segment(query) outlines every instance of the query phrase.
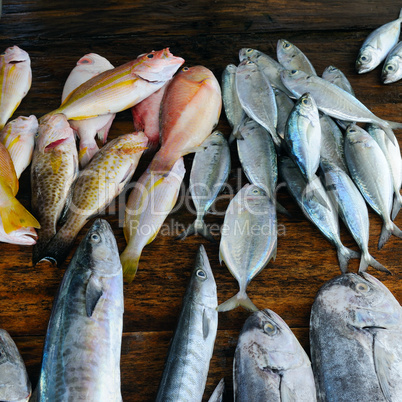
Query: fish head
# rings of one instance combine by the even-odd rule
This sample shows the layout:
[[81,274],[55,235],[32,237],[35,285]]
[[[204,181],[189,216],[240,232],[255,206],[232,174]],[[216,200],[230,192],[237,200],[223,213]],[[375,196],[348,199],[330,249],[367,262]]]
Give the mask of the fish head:
[[345,141],[352,145],[359,144],[359,146],[364,147],[368,147],[372,141],[372,140],[371,136],[367,133],[367,131],[363,129],[356,124],[352,123],[347,127],[345,135]]
[[295,107],[299,109],[299,114],[300,114],[307,117],[313,126],[320,123],[319,122],[319,116],[318,109],[316,103],[314,99],[309,92],[307,92],[302,95],[298,100]]
[[3,401],[14,401],[27,400],[31,393],[31,385],[29,381],[24,363],[17,347],[7,331],[0,329],[0,399]]
[[240,62],[241,62],[248,59],[251,60],[255,59],[258,55],[259,51],[255,49],[249,48],[241,48],[239,52],[239,56]]
[[97,75],[104,71],[115,68],[106,58],[105,58],[95,53],[89,53],[80,58],[77,62],[76,66],[85,71],[91,72],[93,76]]
[[328,66],[324,71],[322,75],[322,78],[331,82],[335,79],[340,77],[340,70],[336,67],[332,66]]
[[291,57],[294,53],[296,48],[293,44],[288,41],[284,39],[279,39],[277,43],[277,54],[279,62],[281,62],[281,58],[285,57],[287,58]]
[[302,94],[298,92],[298,88],[306,88],[310,75],[300,70],[289,70],[283,69],[280,73],[281,79],[286,88],[296,96],[297,99]]
[[259,73],[259,70],[257,64],[253,61],[249,59],[246,59],[241,62],[237,68],[237,70],[236,74],[241,75],[245,75],[246,77],[247,78],[253,74]]
[[298,367],[306,363],[310,365],[308,357],[302,348],[294,335],[282,318],[271,310],[265,309],[254,313],[246,320],[239,337],[239,346],[249,354],[257,364],[261,370],[277,370],[282,371]]
[[394,82],[400,79],[402,75],[402,67],[400,67],[400,64],[396,58],[391,57],[391,58],[387,60],[382,69],[382,71],[381,78],[384,84],[386,84]]
[[136,60],[133,63],[131,73],[147,81],[154,82],[162,82],[170,80],[179,68],[184,62],[183,58],[175,56],[169,51],[169,47],[158,51],[154,51],[138,56]]
[[235,74],[237,70],[237,66],[233,64],[230,64],[226,66],[226,71],[230,73],[231,74]]
[[361,50],[356,61],[356,69],[359,74],[365,73],[370,71],[374,69],[379,63],[378,57],[376,52],[374,52],[372,48],[366,47]]
[[15,64],[25,62],[29,64],[30,64],[30,58],[27,52],[15,45],[6,49],[4,53],[1,54],[1,57],[6,64]]
[[236,196],[236,202],[233,203],[235,208],[237,208],[238,212],[240,213],[244,212],[249,213],[256,215],[262,214],[266,213],[266,209],[260,207],[266,205],[269,200],[269,198],[266,191],[258,186],[253,184],[246,184],[239,192]]
[[71,143],[75,141],[74,133],[69,124],[65,115],[61,114],[56,114],[54,115],[47,115],[43,117],[40,121],[38,132],[36,138],[36,148],[41,152],[47,152],[56,147],[67,142]]

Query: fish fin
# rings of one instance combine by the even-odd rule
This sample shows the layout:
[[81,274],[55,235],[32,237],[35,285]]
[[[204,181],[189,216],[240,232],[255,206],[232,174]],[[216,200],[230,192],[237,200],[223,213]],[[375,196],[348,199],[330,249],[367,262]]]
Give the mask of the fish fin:
[[393,145],[397,145],[397,141],[395,135],[392,130],[395,129],[402,129],[402,123],[395,122],[391,121],[385,121],[389,124],[387,125],[379,125],[384,131],[392,143]]
[[388,240],[390,238],[391,234],[397,237],[402,238],[402,232],[391,220],[389,224],[390,225],[388,225],[384,223],[382,229],[378,245],[378,249],[381,249],[385,244]]
[[374,337],[373,346],[374,362],[375,370],[380,386],[382,392],[387,402],[391,402],[393,399],[390,391],[391,377],[393,362],[395,360],[395,356],[387,351],[384,347],[383,348],[375,335]]
[[208,402],[222,402],[225,389],[225,383],[224,378],[222,378],[216,387],[211,396]]
[[5,233],[9,234],[14,231],[23,227],[27,227],[40,228],[40,224],[32,214],[14,197],[10,196],[6,205],[2,208],[0,208],[0,218],[2,222]]
[[398,214],[401,208],[402,207],[400,194],[396,194],[395,192],[394,198],[392,210],[391,215],[391,219],[394,220]]
[[385,272],[389,274],[392,274],[389,270],[380,263],[373,258],[369,253],[365,253],[367,254],[362,254],[358,272],[364,272],[366,271],[368,266],[371,266],[376,269],[380,271]]
[[210,312],[208,309],[204,308],[203,313],[202,323],[203,327],[203,336],[204,340],[208,337],[210,330],[210,323],[211,321]]
[[330,210],[330,207],[326,201],[318,191],[313,187],[311,182],[307,182],[305,189],[303,193],[303,198],[304,196],[305,201],[309,201],[314,200],[319,204],[326,208],[328,210]]
[[108,134],[115,117],[115,114],[112,114],[107,124],[99,130],[98,129],[97,136],[100,141],[102,141],[102,144],[105,144],[107,140]]
[[188,228],[175,238],[178,240],[184,240],[185,238],[194,234],[198,234],[202,236],[206,239],[213,243],[217,243],[215,239],[212,235],[210,231],[204,221],[200,220],[196,221],[191,224]]
[[280,401],[283,402],[296,402],[301,399],[296,395],[296,394],[294,390],[290,388],[282,378],[280,382]]
[[99,278],[92,274],[89,279],[86,289],[86,312],[88,317],[91,317],[98,303],[104,292],[103,291],[102,284]]
[[398,19],[401,19],[402,17],[402,8],[401,8]]
[[337,255],[340,267],[342,273],[347,273],[348,271],[348,263],[350,259],[354,258],[358,258],[360,257],[360,253],[350,249],[342,245],[342,246],[337,249]]
[[131,256],[125,249],[120,256],[120,258],[123,270],[123,275],[124,281],[125,281],[130,284],[133,280],[137,272],[140,258],[140,256]]
[[286,208],[282,206],[279,202],[276,201],[276,208],[277,212],[278,212],[290,218],[291,218],[291,214],[288,212]]
[[81,168],[84,168],[90,161],[93,157],[99,150],[99,148],[96,143],[94,139],[93,141],[89,142],[80,142],[80,148],[79,153],[78,155]]
[[217,309],[218,312],[223,312],[232,310],[238,307],[238,306],[242,306],[244,308],[249,311],[257,311],[259,310],[253,303],[249,298],[245,292],[238,292],[237,294],[218,306]]

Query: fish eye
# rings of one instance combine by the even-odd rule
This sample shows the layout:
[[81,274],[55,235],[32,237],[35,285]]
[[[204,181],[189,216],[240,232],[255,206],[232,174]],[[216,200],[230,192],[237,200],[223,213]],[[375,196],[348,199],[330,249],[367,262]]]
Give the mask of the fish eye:
[[271,336],[275,335],[277,331],[277,327],[272,323],[270,322],[266,322],[268,323],[265,323],[263,328],[265,333],[266,333]]
[[204,271],[200,269],[199,268],[196,272],[196,276],[200,278],[201,279],[206,279],[207,276],[206,275],[205,271]]
[[310,99],[306,98],[303,98],[302,100],[302,104],[305,106],[309,106],[310,104]]
[[391,71],[395,70],[393,69],[395,68],[391,65],[388,65],[386,68],[386,70]]
[[189,67],[185,67],[181,70],[185,72],[189,70]]
[[364,62],[367,61],[368,61],[368,57],[366,56],[361,56],[360,60]]
[[285,49],[292,47],[290,46],[292,45],[288,42],[285,42],[283,46]]
[[91,241],[95,243],[99,243],[101,239],[100,235],[97,233],[93,233],[90,237]]
[[291,70],[290,74],[293,75],[297,74],[298,72],[298,70]]
[[246,64],[248,65],[252,65],[254,63],[250,60],[247,60]]
[[253,194],[258,195],[260,193],[258,189],[256,188],[255,187],[252,191]]
[[250,53],[254,50],[252,48],[248,48],[246,51],[248,53]]
[[367,293],[369,290],[369,286],[365,283],[361,282],[356,285],[356,290],[357,290],[362,293]]
[[147,55],[147,59],[148,58],[150,59],[154,57],[154,54],[151,53]]
[[36,132],[34,137],[35,137],[36,140],[39,136],[39,132]]

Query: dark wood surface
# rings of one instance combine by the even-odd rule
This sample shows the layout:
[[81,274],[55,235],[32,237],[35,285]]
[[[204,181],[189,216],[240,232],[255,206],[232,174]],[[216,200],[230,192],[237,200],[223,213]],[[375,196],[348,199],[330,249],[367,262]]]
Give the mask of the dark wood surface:
[[[32,88],[13,116],[34,114],[38,117],[58,107],[64,82],[78,59],[86,53],[96,52],[109,59],[116,66],[135,58],[138,54],[167,47],[175,54],[184,58],[188,66],[201,64],[211,69],[219,80],[226,65],[230,63],[238,64],[238,50],[243,47],[257,48],[275,58],[277,39],[285,38],[300,48],[310,59],[319,74],[329,65],[335,65],[347,75],[359,99],[381,118],[402,121],[402,82],[384,86],[380,81],[379,68],[368,74],[356,75],[354,64],[360,46],[369,33],[378,26],[397,18],[400,6],[396,1],[344,1],[330,2],[234,0],[198,1],[175,0],[165,1],[30,1],[4,1],[0,23],[0,50],[16,44],[30,54],[33,73]],[[137,276],[132,284],[125,286],[125,310],[121,368],[123,401],[152,401],[155,397],[169,342],[177,320],[183,296],[198,246],[204,243],[217,281],[219,303],[237,293],[238,285],[225,266],[219,264],[218,244],[210,244],[198,236],[179,241],[174,240],[176,233],[163,233],[144,249]],[[310,309],[317,291],[328,280],[340,273],[334,249],[302,214],[286,191],[282,190],[277,197],[291,214],[291,219],[279,214],[280,234],[277,257],[249,284],[248,293],[257,307],[274,309],[289,324],[304,347],[308,351],[308,329]],[[90,225],[92,220],[81,232],[67,261],[60,269],[44,263],[31,267],[31,247],[0,244],[0,327],[9,331],[19,347],[26,364],[33,386],[37,382],[44,338],[53,300],[64,271],[77,245]],[[239,332],[249,313],[241,309],[219,314],[219,327],[204,399],[208,399],[219,379],[225,377],[228,390],[226,399],[231,401],[233,356]],[[381,219],[370,212],[370,250],[375,258],[392,271],[393,276],[368,270],[389,287],[398,300],[402,301],[402,270],[399,263],[401,240],[393,237],[380,252],[376,248],[381,226]],[[124,197],[120,197],[104,215],[112,226],[121,252],[125,245],[122,228]],[[181,205],[167,218],[166,227],[190,224],[196,216],[185,206],[192,203],[183,192],[180,197]],[[126,111],[118,114],[108,138],[133,131],[131,113]],[[237,190],[246,183],[234,147],[232,153],[232,171],[228,182]],[[230,199],[229,194],[222,194],[216,204],[217,214],[206,216],[207,224],[222,224],[224,211]],[[26,207],[30,208],[30,178],[27,170],[21,178],[18,197]],[[133,180],[137,179],[151,160],[151,155],[144,155]],[[342,225],[341,234],[345,245],[357,249],[351,237]],[[223,112],[218,128],[229,136],[230,130]],[[187,184],[193,155],[185,157],[187,171],[185,180]],[[359,263],[353,260],[349,269],[356,271]],[[402,214],[396,218],[396,224],[402,228]],[[402,130],[395,134],[401,139]]]

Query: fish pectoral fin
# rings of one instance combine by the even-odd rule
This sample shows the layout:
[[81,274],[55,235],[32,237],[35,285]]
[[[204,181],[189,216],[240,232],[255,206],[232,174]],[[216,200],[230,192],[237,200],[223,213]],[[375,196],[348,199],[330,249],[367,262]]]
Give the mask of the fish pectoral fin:
[[295,402],[299,400],[294,390],[290,388],[289,387],[282,377],[281,379],[280,386],[280,397],[281,402]]
[[395,358],[393,354],[391,353],[385,348],[383,346],[376,336],[374,336],[374,349],[373,347],[375,369],[378,380],[383,394],[386,401],[391,402],[392,398],[390,390],[390,385],[391,383],[390,378],[392,371],[393,362]]
[[86,290],[86,312],[88,317],[91,317],[100,299],[103,294],[103,287],[99,277],[92,274],[89,279]]
[[210,332],[210,325],[212,318],[212,312],[208,309],[204,308],[203,313],[203,336],[204,340],[207,338]]

